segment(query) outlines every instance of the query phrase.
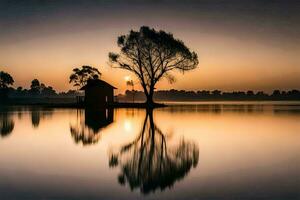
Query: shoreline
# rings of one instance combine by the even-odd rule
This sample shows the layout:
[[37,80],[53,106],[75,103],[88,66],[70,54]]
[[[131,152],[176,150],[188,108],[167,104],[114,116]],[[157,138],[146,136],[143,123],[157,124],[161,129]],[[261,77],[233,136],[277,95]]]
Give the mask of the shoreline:
[[[106,106],[95,108],[91,107],[91,109],[124,108],[132,108],[151,109],[167,107],[185,106],[189,106],[196,105],[194,106],[215,105],[228,105],[226,106],[233,105],[261,105],[290,106],[300,106],[300,100],[281,100],[263,101],[257,100],[247,101],[231,100],[221,101],[217,100],[218,101],[169,101],[159,102],[150,107],[148,107],[146,103],[138,102],[140,103],[120,102],[116,102],[112,104]],[[87,107],[82,103],[79,104],[75,103],[23,103],[19,102],[17,103],[1,103],[0,106],[26,106],[35,107],[58,108],[71,108],[84,109]]]
[[[5,104],[0,104],[0,106],[27,106],[40,107],[59,108],[78,108],[82,109],[87,107],[83,104],[81,103],[77,104],[79,103],[7,103]],[[92,107],[90,108],[92,109],[96,109],[118,108],[155,108],[165,107],[169,106],[163,103],[156,103],[153,105],[149,107],[146,103],[134,103],[122,102],[118,102],[120,103],[115,103],[104,106],[100,106],[96,108]]]

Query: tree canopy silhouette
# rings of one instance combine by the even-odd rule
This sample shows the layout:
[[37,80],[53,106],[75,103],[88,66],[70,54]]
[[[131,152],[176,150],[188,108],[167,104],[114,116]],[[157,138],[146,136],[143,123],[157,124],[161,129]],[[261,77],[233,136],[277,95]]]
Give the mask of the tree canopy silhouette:
[[3,71],[0,71],[0,89],[3,88],[1,89],[6,88],[8,88],[9,85],[13,85],[14,81],[14,80],[10,74]]
[[40,92],[40,86],[41,88],[40,81],[38,79],[34,79],[31,81],[30,92],[30,93],[34,95],[38,95]]
[[98,79],[101,75],[101,74],[98,69],[90,66],[83,66],[80,68],[74,68],[72,73],[69,78],[69,83],[74,83],[72,84],[76,87],[81,87],[85,85],[89,79]]
[[110,64],[111,63],[113,67],[124,69],[134,73],[141,85],[147,98],[147,105],[153,105],[153,95],[156,83],[160,81],[164,77],[168,79],[171,83],[175,81],[174,76],[170,72],[176,70],[183,72],[197,68],[198,62],[198,57],[196,53],[191,51],[181,40],[174,38],[172,34],[161,30],[157,31],[148,27],[144,26],[138,31],[131,30],[129,34],[119,36],[117,41],[118,45],[121,49],[120,53],[109,53]]

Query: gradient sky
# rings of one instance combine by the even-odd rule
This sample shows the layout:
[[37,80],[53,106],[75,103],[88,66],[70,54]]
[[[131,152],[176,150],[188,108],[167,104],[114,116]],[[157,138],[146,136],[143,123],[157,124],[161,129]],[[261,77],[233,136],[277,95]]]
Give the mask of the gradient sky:
[[123,92],[126,87],[124,77],[131,74],[125,71],[108,67],[108,51],[119,51],[116,42],[117,36],[127,33],[131,29],[137,29],[143,25],[172,32],[176,38],[183,40],[187,46],[198,53],[199,59],[199,66],[196,70],[183,74],[176,74],[177,82],[171,85],[166,80],[158,84],[157,89],[168,89],[172,88],[189,90],[218,89],[229,91],[234,90],[263,90],[269,92],[275,89],[300,89],[300,2],[296,0],[181,0],[158,0],[154,1],[114,0],[83,1],[77,0],[29,0],[25,1],[9,0],[0,0],[0,69],[9,72],[15,79],[15,86],[29,87],[31,79],[36,78],[60,91],[71,89],[67,81],[73,67],[84,65],[91,65],[97,67],[103,74],[102,79],[109,82],[118,88],[117,93]]

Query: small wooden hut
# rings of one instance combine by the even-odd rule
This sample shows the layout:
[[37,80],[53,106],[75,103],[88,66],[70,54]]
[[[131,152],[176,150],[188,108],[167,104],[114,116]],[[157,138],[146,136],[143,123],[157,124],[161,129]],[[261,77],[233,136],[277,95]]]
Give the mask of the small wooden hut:
[[96,80],[89,80],[86,85],[80,89],[85,91],[85,95],[84,102],[86,107],[93,108],[102,108],[106,107],[110,105],[114,102],[114,91],[115,87],[104,81],[99,79],[94,79]]

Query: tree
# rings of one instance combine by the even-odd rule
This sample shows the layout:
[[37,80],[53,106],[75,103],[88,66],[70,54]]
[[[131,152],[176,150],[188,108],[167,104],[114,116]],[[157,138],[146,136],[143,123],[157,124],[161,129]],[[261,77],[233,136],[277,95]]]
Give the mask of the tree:
[[133,102],[134,104],[135,92],[134,88],[134,84],[133,80],[128,80],[126,83],[127,85],[132,87],[132,91],[133,95],[132,96]]
[[74,68],[72,73],[69,78],[69,83],[74,83],[72,84],[76,87],[81,87],[85,85],[89,79],[98,79],[101,75],[101,74],[98,69],[90,66],[83,66],[80,68]]
[[222,92],[219,90],[215,90],[211,92],[213,93],[212,94],[215,96],[220,96]]
[[279,97],[281,93],[280,90],[274,90],[272,94],[272,96],[278,97],[278,95]]
[[247,96],[253,96],[254,94],[254,92],[250,90],[248,91],[247,92]]
[[3,71],[0,71],[0,87],[1,89],[6,88],[8,88],[9,85],[13,85],[14,81],[11,75]]
[[20,85],[18,88],[17,86],[17,92],[21,93],[23,89]]
[[181,40],[175,39],[171,33],[167,33],[161,30],[157,31],[148,27],[142,26],[139,31],[135,31],[131,30],[129,34],[119,36],[117,43],[121,50],[120,53],[109,53],[110,64],[114,67],[124,69],[133,73],[138,79],[142,87],[147,98],[147,106],[153,106],[153,96],[156,83],[160,81],[164,77],[168,79],[171,84],[175,79],[171,72],[171,71],[178,70],[182,73],[196,68],[198,64],[198,57],[196,53],[189,50]]
[[35,79],[31,81],[30,92],[30,93],[34,95],[38,95],[40,92],[40,87],[41,87],[40,83],[38,79]]
[[48,86],[49,87],[46,86],[44,87],[42,87],[41,94],[45,96],[53,96],[57,95],[56,91],[52,88],[54,87]]

